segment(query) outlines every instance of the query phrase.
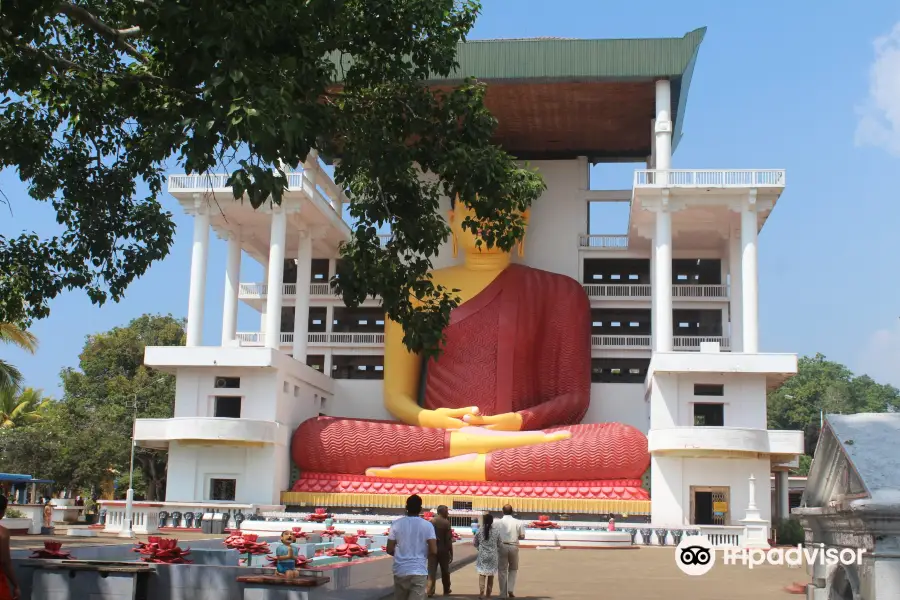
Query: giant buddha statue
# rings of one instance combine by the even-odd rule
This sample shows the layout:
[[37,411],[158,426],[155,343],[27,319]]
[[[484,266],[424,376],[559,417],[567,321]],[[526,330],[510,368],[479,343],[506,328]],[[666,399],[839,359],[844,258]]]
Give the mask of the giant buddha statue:
[[[587,497],[603,497],[603,490],[617,490],[616,499],[647,499],[639,481],[649,464],[646,436],[633,427],[619,423],[580,424],[590,403],[591,375],[590,304],[582,286],[570,277],[512,263],[510,253],[477,246],[475,232],[461,228],[471,209],[458,202],[449,213],[454,254],[463,253],[463,264],[433,271],[434,284],[460,290],[461,304],[452,311],[441,356],[427,361],[405,349],[401,325],[390,321],[386,324],[384,364],[384,403],[397,422],[326,417],[305,420],[293,435],[292,458],[303,473],[293,491],[408,492],[391,484],[406,481],[449,484],[455,493],[478,493],[493,485],[525,495],[550,485],[582,489]],[[419,492],[435,491],[432,484]]]

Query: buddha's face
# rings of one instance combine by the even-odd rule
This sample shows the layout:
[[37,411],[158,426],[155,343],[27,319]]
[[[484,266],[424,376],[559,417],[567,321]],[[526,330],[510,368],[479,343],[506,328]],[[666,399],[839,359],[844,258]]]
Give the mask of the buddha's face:
[[[456,239],[459,251],[463,253],[504,254],[503,250],[496,246],[489,248],[485,242],[479,247],[477,243],[479,237],[477,232],[470,228],[463,229],[462,224],[470,217],[476,219],[475,211],[461,202],[457,202],[454,208],[450,210],[448,214],[451,230]],[[528,211],[524,215],[526,227],[528,223]]]

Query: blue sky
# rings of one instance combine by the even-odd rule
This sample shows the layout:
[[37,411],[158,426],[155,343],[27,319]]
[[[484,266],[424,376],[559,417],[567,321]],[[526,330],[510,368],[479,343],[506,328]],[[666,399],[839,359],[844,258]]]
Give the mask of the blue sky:
[[[788,186],[760,238],[761,343],[763,351],[821,353],[881,380],[900,385],[900,255],[895,249],[900,210],[900,5],[894,0],[870,0],[864,3],[760,0],[756,2],[557,0],[551,3],[528,0],[486,0],[473,39],[549,36],[585,38],[680,36],[698,27],[708,26],[695,71],[684,126],[684,136],[673,159],[673,168],[787,168]],[[33,327],[42,347],[34,357],[0,347],[0,355],[21,367],[29,385],[57,393],[59,369],[76,365],[86,336],[120,325],[145,312],[186,314],[190,260],[191,221],[168,196],[163,200],[174,213],[179,228],[171,255],[130,288],[123,302],[95,308],[81,291],[65,293],[52,304],[52,315]],[[0,206],[0,234],[15,235],[26,229],[47,236],[57,231],[50,207],[30,201],[14,173],[0,173],[0,186],[12,201],[12,213]],[[209,344],[220,339],[225,244],[212,236],[204,337]],[[630,188],[631,170],[641,165],[595,168],[591,185],[598,189]],[[242,306],[238,329],[258,330],[259,314]],[[243,261],[242,281],[261,281],[261,270],[252,260]]]

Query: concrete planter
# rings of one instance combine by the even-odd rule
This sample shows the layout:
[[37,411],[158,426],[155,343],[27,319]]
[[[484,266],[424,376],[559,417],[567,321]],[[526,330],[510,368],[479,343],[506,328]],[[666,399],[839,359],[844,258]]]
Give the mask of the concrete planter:
[[31,518],[4,518],[0,520],[0,526],[4,527],[9,531],[11,535],[25,535],[29,534],[32,528],[33,522]]

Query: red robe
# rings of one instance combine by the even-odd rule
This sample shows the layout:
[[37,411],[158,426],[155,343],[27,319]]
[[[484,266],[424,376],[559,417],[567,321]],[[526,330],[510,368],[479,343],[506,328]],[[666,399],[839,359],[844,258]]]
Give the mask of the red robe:
[[[487,481],[574,481],[640,478],[649,464],[646,436],[631,426],[611,423],[579,425],[590,403],[591,329],[590,303],[581,285],[569,277],[513,264],[476,296],[453,311],[445,336],[446,345],[440,357],[427,366],[424,405],[428,409],[478,406],[486,416],[516,411],[523,417],[523,430],[570,430],[573,439],[553,443],[496,451],[487,455]],[[306,421],[295,431],[292,453],[297,466],[304,471],[363,475],[368,468],[449,457],[450,432],[388,422],[320,417]]]

